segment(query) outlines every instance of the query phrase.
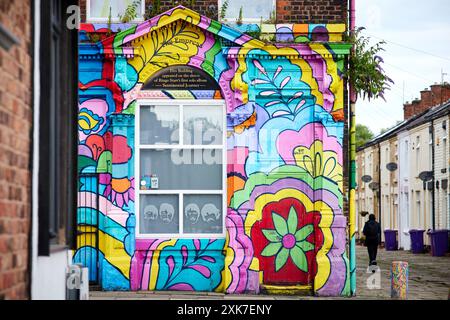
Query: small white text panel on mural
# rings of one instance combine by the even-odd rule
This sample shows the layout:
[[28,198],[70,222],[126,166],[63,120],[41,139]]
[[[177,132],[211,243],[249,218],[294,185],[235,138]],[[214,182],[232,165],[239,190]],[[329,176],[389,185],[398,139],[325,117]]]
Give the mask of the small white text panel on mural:
[[136,191],[137,236],[141,238],[192,238],[203,237],[210,238],[224,237],[225,195],[226,180],[225,161],[226,154],[225,145],[225,113],[223,101],[213,100],[195,101],[195,105],[192,101],[140,101],[136,116]]

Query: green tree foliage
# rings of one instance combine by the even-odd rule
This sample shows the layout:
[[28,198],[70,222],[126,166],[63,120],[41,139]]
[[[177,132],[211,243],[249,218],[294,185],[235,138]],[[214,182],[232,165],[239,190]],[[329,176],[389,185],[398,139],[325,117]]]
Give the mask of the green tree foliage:
[[353,45],[353,52],[350,58],[350,67],[347,71],[346,74],[357,95],[362,97],[364,99],[367,97],[369,101],[372,99],[381,98],[385,100],[384,96],[385,90],[389,90],[393,80],[387,76],[381,65],[385,62],[379,54],[383,50],[384,41],[378,42],[374,45],[369,45],[370,37],[361,36],[361,32],[365,28],[359,28],[352,33],[349,40]]
[[223,0],[219,13],[219,17],[220,21],[224,21],[226,16],[227,9],[228,9],[229,2],[230,1],[226,0],[224,2]]
[[137,0],[136,0],[131,3],[131,4],[127,6],[123,15],[119,15],[119,17],[122,23],[126,23],[130,22],[136,18],[138,14],[138,9],[141,4],[141,2]]
[[362,146],[374,137],[374,135],[372,131],[366,126],[361,124],[356,124],[356,148],[358,148]]

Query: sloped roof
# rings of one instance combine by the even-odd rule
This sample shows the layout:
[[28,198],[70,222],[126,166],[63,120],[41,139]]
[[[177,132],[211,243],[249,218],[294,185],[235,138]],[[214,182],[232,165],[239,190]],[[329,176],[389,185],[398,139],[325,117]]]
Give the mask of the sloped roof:
[[412,117],[397,124],[385,132],[376,136],[370,140],[365,144],[357,149],[358,151],[366,148],[370,146],[388,139],[394,135],[404,130],[409,130],[429,121],[450,113],[450,99],[441,105],[437,105],[426,110],[419,114],[412,116]]

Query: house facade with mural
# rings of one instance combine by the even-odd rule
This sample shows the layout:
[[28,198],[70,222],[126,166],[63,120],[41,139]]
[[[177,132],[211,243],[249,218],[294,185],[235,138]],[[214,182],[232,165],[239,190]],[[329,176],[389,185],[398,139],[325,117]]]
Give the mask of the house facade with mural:
[[[348,217],[344,211],[346,142],[346,84],[344,76],[350,45],[344,42],[345,16],[341,23],[261,24],[248,22],[236,24],[219,22],[188,8],[177,6],[150,18],[134,23],[83,22],[80,27],[79,40],[78,185],[77,246],[72,259],[89,267],[89,279],[104,290],[167,290],[212,291],[228,293],[298,292],[303,291],[325,296],[352,295],[354,288],[348,252]],[[89,16],[96,12],[92,7]]]

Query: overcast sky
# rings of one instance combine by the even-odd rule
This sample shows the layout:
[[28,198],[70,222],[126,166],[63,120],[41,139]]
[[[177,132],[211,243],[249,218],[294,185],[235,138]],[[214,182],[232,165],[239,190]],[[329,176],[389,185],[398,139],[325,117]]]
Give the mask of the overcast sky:
[[399,120],[403,120],[403,101],[410,101],[416,98],[420,98],[420,91],[432,84],[441,81],[441,67],[446,74],[443,81],[450,82],[450,0],[430,0],[426,1],[412,0],[356,0],[356,26],[364,26],[366,29],[363,34],[371,37],[375,42],[384,39],[387,43],[383,46],[386,50],[382,55],[385,61],[384,68],[395,83],[385,96],[386,102],[381,99],[368,101],[359,98],[356,107],[356,114],[357,122],[366,125],[377,135],[382,128],[393,126]]

